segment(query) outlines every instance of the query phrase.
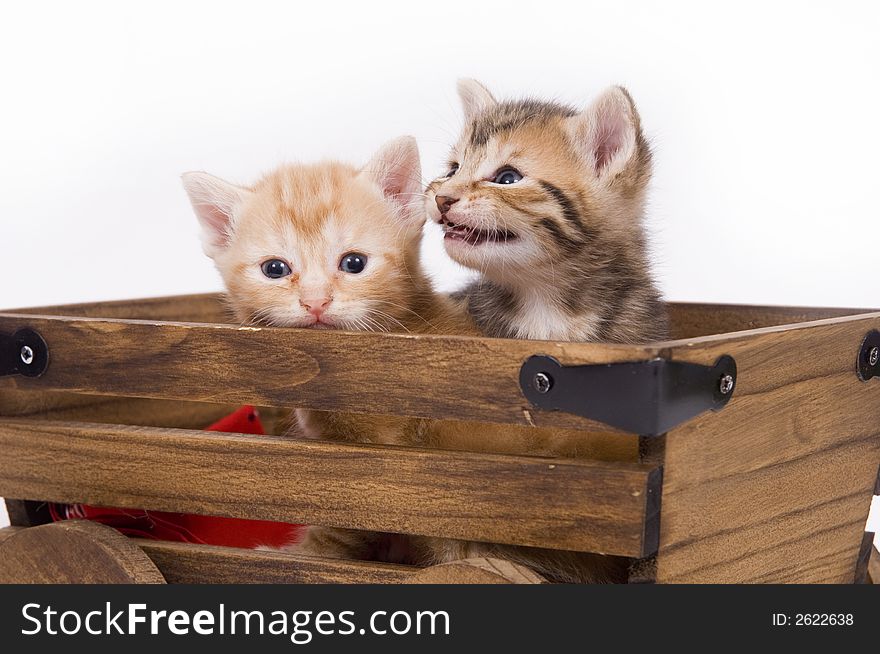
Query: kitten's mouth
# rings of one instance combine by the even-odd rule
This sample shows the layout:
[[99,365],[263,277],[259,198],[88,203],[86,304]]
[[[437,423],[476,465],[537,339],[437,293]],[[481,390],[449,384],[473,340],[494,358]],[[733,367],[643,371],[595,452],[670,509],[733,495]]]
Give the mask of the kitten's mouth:
[[326,318],[317,319],[313,322],[303,326],[308,329],[326,330],[337,329],[337,325],[333,323],[333,322]]
[[481,230],[464,224],[452,222],[443,215],[440,222],[444,232],[444,238],[447,240],[464,242],[470,245],[475,246],[487,243],[504,243],[519,238],[515,233],[505,230]]

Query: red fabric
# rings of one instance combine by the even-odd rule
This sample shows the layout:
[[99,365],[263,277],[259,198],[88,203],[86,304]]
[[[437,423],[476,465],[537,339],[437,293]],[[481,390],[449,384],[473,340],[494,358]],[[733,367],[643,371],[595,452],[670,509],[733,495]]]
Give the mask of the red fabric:
[[[53,520],[76,519],[87,519],[113,527],[128,536],[161,540],[246,548],[253,548],[261,545],[277,547],[299,542],[304,534],[304,526],[295,524],[144,510],[100,507],[82,504],[50,504],[49,509]],[[208,430],[263,435],[264,431],[258,414],[253,406],[245,406],[206,428]]]

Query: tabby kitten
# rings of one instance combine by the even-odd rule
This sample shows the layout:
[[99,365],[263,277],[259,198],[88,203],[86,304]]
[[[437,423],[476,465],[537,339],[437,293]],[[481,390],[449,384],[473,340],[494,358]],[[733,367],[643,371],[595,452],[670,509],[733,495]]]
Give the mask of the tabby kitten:
[[[467,123],[451,154],[447,174],[428,185],[428,216],[443,226],[445,249],[452,259],[482,275],[457,295],[481,330],[488,336],[571,341],[640,342],[663,339],[667,333],[667,316],[649,272],[646,238],[642,223],[645,196],[651,173],[651,155],[641,129],[639,116],[629,94],[621,87],[610,88],[582,112],[557,103],[532,100],[498,102],[479,82],[464,79],[458,84]],[[434,560],[450,560],[478,555],[496,556],[524,564],[553,580],[573,582],[622,581],[626,579],[626,562],[613,557],[430,539],[426,543]],[[564,430],[515,428],[506,432],[511,442],[522,445],[529,434],[544,455],[631,458],[611,437]],[[531,446],[521,453],[535,453]]]
[[630,95],[621,87],[611,87],[582,112],[555,102],[532,100],[498,102],[486,88],[474,80],[461,80],[458,87],[467,121],[459,142],[453,147],[447,174],[428,185],[428,215],[443,227],[445,249],[452,259],[481,273],[481,277],[458,295],[484,334],[489,336],[578,341],[640,342],[664,339],[667,328],[666,314],[649,271],[646,238],[642,223],[646,190],[651,176],[651,154],[641,129],[639,116]]

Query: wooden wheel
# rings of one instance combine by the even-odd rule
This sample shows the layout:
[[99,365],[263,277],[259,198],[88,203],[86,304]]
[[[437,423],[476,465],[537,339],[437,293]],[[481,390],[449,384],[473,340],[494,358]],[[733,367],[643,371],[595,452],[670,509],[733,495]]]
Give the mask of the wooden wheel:
[[165,579],[147,555],[133,542],[110,527],[87,521],[72,520],[27,528],[11,527],[0,531],[0,583],[77,583],[110,584],[116,583],[165,584]]

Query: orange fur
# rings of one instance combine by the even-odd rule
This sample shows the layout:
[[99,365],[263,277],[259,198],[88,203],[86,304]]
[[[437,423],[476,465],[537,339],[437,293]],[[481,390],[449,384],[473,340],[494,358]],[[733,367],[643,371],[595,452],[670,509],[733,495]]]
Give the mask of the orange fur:
[[[337,329],[478,334],[462,305],[432,291],[417,256],[424,216],[418,162],[413,141],[404,139],[389,144],[362,170],[338,162],[282,166],[250,187],[238,187],[199,172],[185,175],[183,180],[204,230],[205,251],[213,258],[226,285],[228,301],[239,321],[287,327],[316,326],[300,302],[304,293],[322,293],[332,298],[325,318]],[[369,416],[297,409],[290,436],[485,452],[617,459],[634,457],[633,440],[617,435],[588,435],[578,432],[373,415]],[[605,557],[472,543],[435,538],[412,538],[312,526],[296,551],[314,555],[431,564],[472,556],[492,555],[526,563],[548,577],[566,581],[604,581],[621,578],[616,560]],[[365,271],[355,275],[338,270],[341,257],[352,250],[368,256]],[[290,263],[291,275],[269,280],[260,269],[261,262],[277,257]]]

